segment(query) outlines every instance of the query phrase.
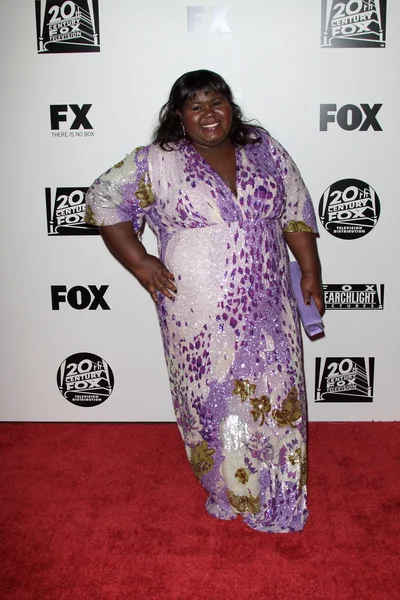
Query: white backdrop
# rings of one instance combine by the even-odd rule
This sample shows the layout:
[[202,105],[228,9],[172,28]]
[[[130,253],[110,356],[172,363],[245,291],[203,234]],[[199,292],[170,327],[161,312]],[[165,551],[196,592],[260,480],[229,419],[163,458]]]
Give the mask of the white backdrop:
[[[1,244],[2,278],[1,420],[52,421],[166,421],[174,419],[156,314],[149,297],[126,271],[109,255],[98,235],[49,235],[46,214],[46,187],[54,200],[57,188],[86,189],[94,178],[139,145],[148,143],[160,109],[175,79],[188,70],[207,68],[221,73],[230,84],[247,118],[256,118],[291,152],[309,187],[316,209],[326,188],[343,179],[356,179],[371,185],[379,197],[381,212],[378,223],[366,236],[340,240],[320,225],[319,245],[325,285],[385,285],[384,309],[328,309],[325,317],[326,337],[316,341],[305,340],[305,356],[310,420],[396,420],[400,415],[396,394],[399,328],[396,309],[400,291],[397,273],[399,205],[397,194],[399,119],[398,107],[400,39],[395,28],[400,18],[400,2],[388,0],[386,30],[374,11],[386,3],[360,0],[333,3],[328,0],[227,0],[227,4],[196,5],[180,0],[100,0],[97,24],[97,2],[37,2],[39,37],[43,35],[44,50],[39,53],[34,0],[3,0],[0,8],[3,23],[1,115],[5,147],[2,161]],[[113,393],[104,401],[89,407],[68,401],[58,389],[56,376],[60,365],[71,356],[88,352],[106,361],[114,376]],[[52,309],[51,286],[63,286],[67,289],[108,286],[103,298],[111,310],[80,308],[61,301],[57,311]],[[328,122],[326,131],[320,131],[320,108],[323,104],[367,106],[383,105],[374,116],[382,130],[353,128],[358,109],[349,109],[341,123]],[[323,49],[321,15],[325,6],[338,41]],[[315,387],[316,373],[319,387],[334,393],[318,402]],[[77,105],[82,118],[78,129],[70,129],[77,113],[66,105]],[[83,304],[81,291],[71,291],[70,300]],[[155,251],[155,242],[148,232],[144,238],[149,249]],[[86,114],[90,128],[82,115],[82,105],[91,105]],[[355,386],[355,396],[339,393],[351,388]],[[94,46],[93,22],[100,46]],[[50,32],[56,41],[45,46]],[[54,117],[58,115],[61,120],[55,130]],[[50,104],[53,109],[53,130],[50,118]],[[316,372],[316,363],[327,369]]]

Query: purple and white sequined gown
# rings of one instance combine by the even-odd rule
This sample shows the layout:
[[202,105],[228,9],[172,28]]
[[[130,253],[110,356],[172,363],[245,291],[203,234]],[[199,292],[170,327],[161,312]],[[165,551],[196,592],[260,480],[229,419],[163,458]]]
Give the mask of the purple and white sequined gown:
[[174,275],[178,290],[175,303],[161,296],[158,311],[176,418],[194,474],[210,495],[206,505],[209,514],[222,519],[232,519],[241,514],[246,524],[260,531],[285,532],[302,530],[307,517],[306,494],[307,461],[306,448],[306,404],[301,337],[296,305],[289,277],[289,261],[283,231],[317,231],[312,203],[296,166],[283,148],[263,132],[263,142],[236,150],[237,170],[237,198],[188,141],[179,142],[173,151],[165,151],[154,145],[137,149],[94,182],[87,195],[87,221],[102,226],[131,220],[136,231],[141,230],[144,218],[157,236],[160,259]]

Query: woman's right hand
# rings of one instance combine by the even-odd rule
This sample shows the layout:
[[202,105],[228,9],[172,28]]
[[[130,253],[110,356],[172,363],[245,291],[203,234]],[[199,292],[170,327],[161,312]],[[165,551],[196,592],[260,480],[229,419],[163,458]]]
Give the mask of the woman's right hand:
[[148,254],[145,248],[137,236],[133,229],[132,222],[128,221],[106,226],[100,226],[99,230],[106,245],[114,257],[132,274],[136,277],[141,284],[150,294],[154,302],[158,302],[157,293],[158,292],[173,300],[177,291],[173,274],[154,256]]
[[158,301],[157,292],[159,292],[170,299],[173,300],[177,291],[173,274],[163,265],[159,259],[152,255],[146,254],[141,260],[139,265],[135,266],[133,273],[140,283],[150,294],[155,304]]

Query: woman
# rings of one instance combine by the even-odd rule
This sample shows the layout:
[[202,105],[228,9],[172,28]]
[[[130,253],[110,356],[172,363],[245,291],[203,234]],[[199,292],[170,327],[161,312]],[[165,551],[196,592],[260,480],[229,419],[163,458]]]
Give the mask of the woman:
[[[241,514],[246,524],[260,531],[285,532],[302,530],[307,517],[306,498],[306,404],[298,314],[289,276],[288,245],[300,264],[305,303],[313,296],[320,311],[323,311],[319,261],[315,241],[316,225],[312,203],[297,168],[284,149],[261,128],[246,124],[226,82],[217,73],[201,70],[184,74],[177,80],[164,107],[151,145],[137,149],[94,182],[87,195],[87,221],[98,225],[108,249],[149,292],[157,306],[176,417],[194,473],[209,494],[206,506],[208,512],[219,519],[232,519]],[[145,220],[158,238],[159,259],[147,253],[139,238]]]

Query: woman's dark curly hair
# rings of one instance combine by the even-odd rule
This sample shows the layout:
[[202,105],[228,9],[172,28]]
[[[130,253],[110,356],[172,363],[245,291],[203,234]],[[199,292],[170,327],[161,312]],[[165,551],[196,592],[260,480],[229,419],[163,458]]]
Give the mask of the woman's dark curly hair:
[[183,74],[173,85],[167,102],[161,109],[159,115],[159,124],[156,128],[153,135],[153,142],[165,150],[172,150],[170,144],[185,138],[179,113],[187,100],[193,98],[197,92],[211,89],[224,96],[232,107],[232,125],[230,133],[232,141],[235,145],[242,146],[261,142],[261,137],[257,136],[257,130],[264,130],[259,126],[251,125],[243,120],[242,112],[239,106],[234,103],[232,91],[223,78],[216,73],[208,70],[197,70]]

